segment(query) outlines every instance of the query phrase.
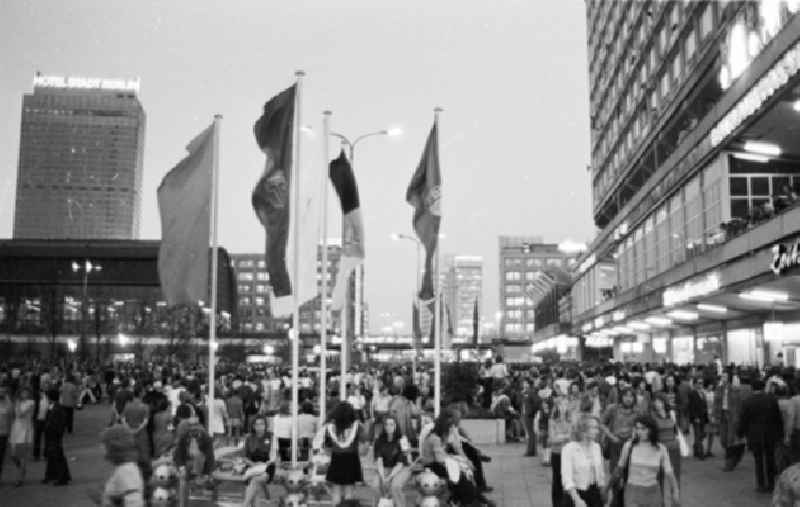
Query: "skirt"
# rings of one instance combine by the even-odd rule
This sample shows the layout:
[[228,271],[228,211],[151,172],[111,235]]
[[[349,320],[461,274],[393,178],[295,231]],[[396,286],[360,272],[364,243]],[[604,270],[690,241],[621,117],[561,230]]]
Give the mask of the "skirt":
[[330,463],[326,475],[326,480],[337,485],[353,485],[357,482],[363,482],[362,468],[358,454],[354,452],[337,452],[332,454]]

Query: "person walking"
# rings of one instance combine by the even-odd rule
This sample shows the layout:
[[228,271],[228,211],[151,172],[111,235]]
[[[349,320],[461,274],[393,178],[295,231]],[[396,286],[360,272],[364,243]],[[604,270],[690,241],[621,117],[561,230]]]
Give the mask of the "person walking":
[[692,426],[694,438],[693,447],[694,457],[701,460],[705,459],[704,443],[705,435],[705,430],[708,423],[708,405],[703,391],[699,382],[695,382],[690,380],[689,384],[692,388],[688,396],[688,417]]
[[60,392],[60,405],[65,417],[66,431],[71,434],[73,433],[74,419],[74,411],[78,401],[78,389],[74,382],[72,374],[67,374],[61,387]]
[[657,425],[653,418],[645,415],[640,415],[635,418],[633,436],[623,447],[614,472],[614,481],[617,485],[617,489],[614,493],[616,500],[614,504],[626,507],[668,507],[679,504],[679,488],[665,446],[659,442]]
[[773,395],[764,392],[764,381],[757,379],[752,381],[753,394],[743,402],[742,407],[738,432],[740,437],[746,438],[747,445],[753,454],[755,462],[755,473],[758,492],[766,493],[771,492],[774,488],[776,474],[775,447],[779,440],[783,438],[783,420],[777,400]]
[[18,487],[24,483],[26,472],[26,460],[30,453],[33,440],[33,420],[34,402],[31,398],[31,392],[29,387],[22,387],[19,391],[17,399],[14,403],[14,416],[8,440],[11,448],[11,458],[16,467],[18,472],[15,486]]
[[527,437],[527,447],[524,456],[528,457],[532,457],[536,456],[536,443],[537,437],[534,424],[537,414],[541,408],[542,402],[538,395],[537,389],[534,388],[528,379],[523,382],[523,422]]
[[49,402],[46,390],[34,391],[34,402],[33,425],[34,432],[33,439],[33,458],[35,462],[41,459],[44,440],[44,428]]
[[44,433],[45,437],[45,455],[47,460],[45,476],[42,482],[46,484],[52,482],[57,486],[67,485],[71,478],[63,447],[63,437],[67,427],[67,413],[59,403],[59,391],[53,390],[48,392],[49,403],[46,416]]
[[583,416],[576,424],[573,440],[565,445],[561,454],[561,477],[565,498],[563,503],[564,507],[603,507],[602,493],[606,486],[604,462],[600,446],[597,441],[600,431],[600,424],[598,418],[591,416]]
[[651,412],[650,414],[656,423],[658,431],[658,438],[660,443],[666,448],[677,483],[680,484],[681,472],[681,461],[680,446],[678,434],[679,431],[674,413],[668,405],[667,397],[659,395],[653,399]]
[[8,390],[6,386],[0,384],[0,479],[2,479],[2,473],[6,450],[13,420],[13,404],[9,396]]
[[573,428],[572,423],[573,419],[569,410],[569,403],[567,397],[556,390],[553,397],[553,407],[549,418],[548,431],[548,438],[551,450],[551,463],[552,473],[551,494],[552,506],[558,507],[562,504],[564,497],[564,492],[561,474],[562,470],[561,463],[561,454],[563,446],[571,439]]

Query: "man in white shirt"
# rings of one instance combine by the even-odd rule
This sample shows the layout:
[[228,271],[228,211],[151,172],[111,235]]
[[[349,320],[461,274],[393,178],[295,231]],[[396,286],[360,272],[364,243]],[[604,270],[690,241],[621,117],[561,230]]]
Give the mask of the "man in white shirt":
[[489,374],[493,379],[505,379],[508,375],[508,371],[506,366],[503,362],[503,357],[498,355],[495,359],[495,362],[490,369]]

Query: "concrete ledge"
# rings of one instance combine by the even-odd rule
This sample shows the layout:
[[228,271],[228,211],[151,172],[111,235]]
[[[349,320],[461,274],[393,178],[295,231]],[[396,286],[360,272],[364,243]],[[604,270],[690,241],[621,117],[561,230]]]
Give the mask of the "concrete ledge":
[[479,444],[504,444],[506,432],[504,419],[461,419],[460,425],[466,432],[474,443]]

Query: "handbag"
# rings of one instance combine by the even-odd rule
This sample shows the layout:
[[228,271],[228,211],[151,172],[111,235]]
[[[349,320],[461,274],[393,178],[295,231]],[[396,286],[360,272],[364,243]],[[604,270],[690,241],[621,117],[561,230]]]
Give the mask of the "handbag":
[[679,445],[679,449],[681,457],[685,458],[689,457],[691,452],[686,438],[683,432],[676,428],[676,437],[678,441]]
[[[624,507],[624,491],[627,483],[633,444],[632,440],[627,441],[627,453],[623,467],[616,466],[613,472],[608,486],[610,499],[608,503],[611,507]],[[624,453],[625,446],[622,447]]]

